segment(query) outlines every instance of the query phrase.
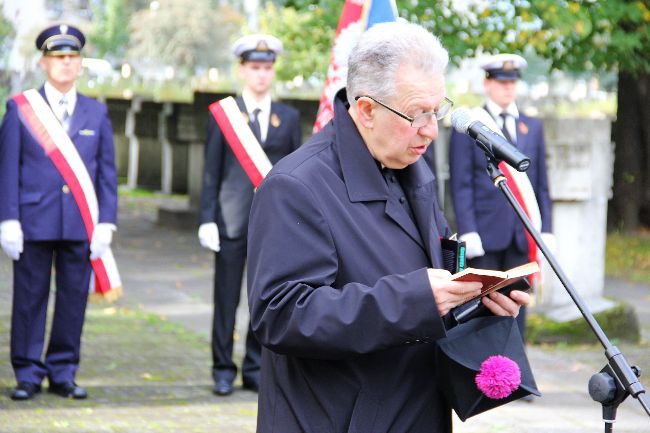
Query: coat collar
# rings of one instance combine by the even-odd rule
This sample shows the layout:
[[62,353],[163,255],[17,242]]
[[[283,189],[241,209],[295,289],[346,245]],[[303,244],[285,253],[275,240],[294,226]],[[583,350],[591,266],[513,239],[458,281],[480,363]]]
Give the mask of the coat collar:
[[[76,100],[75,107],[70,120],[70,125],[68,133],[69,137],[73,138],[84,125],[88,117],[88,110],[87,97],[86,97],[78,92],[76,94]],[[39,90],[39,92],[49,105],[50,101],[47,99],[44,87],[43,85]]]
[[84,96],[78,93],[77,103],[73,114],[71,120],[69,131],[69,136],[74,137],[85,124],[89,115],[87,100]]
[[345,182],[350,200],[354,202],[378,200],[387,200],[389,196],[388,189],[375,161],[372,157],[357,128],[348,112],[348,105],[346,101],[345,90],[341,90],[335,97],[334,106],[334,116],[333,120],[336,133],[335,142]]

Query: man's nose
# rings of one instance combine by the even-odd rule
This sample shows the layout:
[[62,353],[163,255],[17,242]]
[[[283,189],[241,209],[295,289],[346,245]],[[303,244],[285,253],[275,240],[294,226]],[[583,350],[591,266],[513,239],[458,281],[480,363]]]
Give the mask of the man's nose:
[[423,126],[418,129],[418,134],[429,138],[432,140],[436,138],[438,134],[438,120],[435,116],[431,116],[427,124]]

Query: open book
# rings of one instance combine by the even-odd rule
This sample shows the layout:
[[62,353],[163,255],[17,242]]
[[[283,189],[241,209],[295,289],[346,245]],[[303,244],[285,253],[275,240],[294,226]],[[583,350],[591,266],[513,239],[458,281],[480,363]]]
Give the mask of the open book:
[[[527,276],[537,273],[540,269],[538,263],[533,261],[517,267],[504,271],[489,270],[485,269],[467,268],[462,271],[452,275],[450,280],[459,281],[476,281],[484,283],[480,295],[477,297],[481,297],[512,284]],[[473,299],[468,297],[463,303]]]

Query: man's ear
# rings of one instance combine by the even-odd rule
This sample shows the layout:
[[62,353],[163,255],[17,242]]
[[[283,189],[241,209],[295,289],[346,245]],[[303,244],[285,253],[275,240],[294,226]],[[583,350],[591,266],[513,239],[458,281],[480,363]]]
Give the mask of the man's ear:
[[358,121],[364,128],[368,129],[372,129],[374,126],[374,120],[376,112],[374,103],[370,99],[366,98],[361,98],[356,101],[356,110],[358,114]]

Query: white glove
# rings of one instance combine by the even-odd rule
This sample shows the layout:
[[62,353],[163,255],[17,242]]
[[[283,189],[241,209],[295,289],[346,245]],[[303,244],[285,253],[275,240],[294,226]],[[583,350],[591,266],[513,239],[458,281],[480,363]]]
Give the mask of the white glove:
[[116,228],[115,224],[105,223],[98,223],[94,229],[92,239],[90,246],[90,259],[93,260],[100,258],[109,248],[112,241],[113,232]]
[[16,261],[19,260],[20,255],[23,251],[23,233],[20,222],[17,220],[5,220],[0,223],[0,243],[3,250],[11,259]]
[[548,250],[551,254],[555,254],[557,249],[557,241],[555,235],[552,233],[545,232],[541,233],[541,238],[543,242],[546,246]]
[[480,236],[477,232],[471,232],[461,235],[459,238],[460,241],[464,241],[466,245],[465,254],[465,258],[470,259],[485,255],[485,252],[482,246],[482,242]]
[[220,239],[218,227],[216,223],[212,222],[208,223],[201,224],[198,231],[198,235],[201,246],[202,246],[215,252],[220,252]]

